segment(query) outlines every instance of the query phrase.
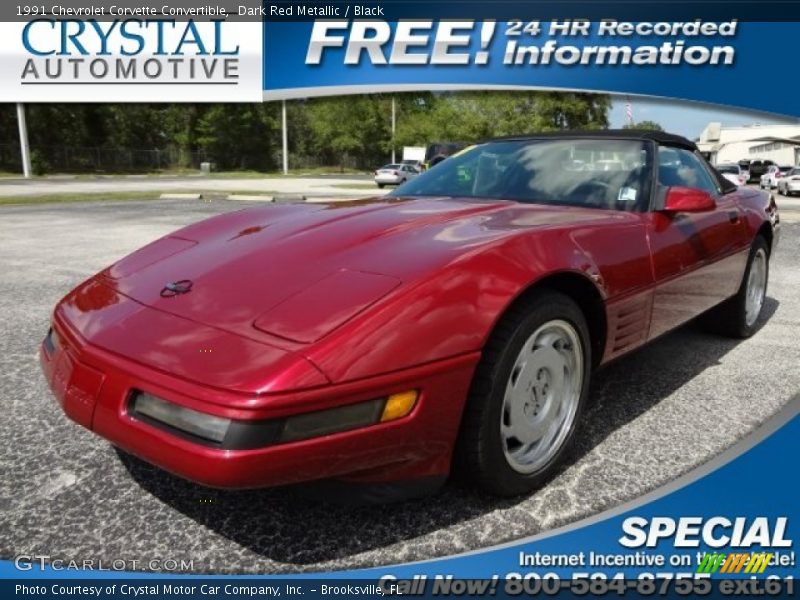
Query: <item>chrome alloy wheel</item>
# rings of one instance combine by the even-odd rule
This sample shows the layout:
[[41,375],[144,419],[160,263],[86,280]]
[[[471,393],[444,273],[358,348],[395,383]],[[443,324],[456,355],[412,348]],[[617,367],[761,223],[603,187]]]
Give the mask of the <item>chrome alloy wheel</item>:
[[501,415],[501,435],[504,453],[509,465],[517,472],[529,474],[539,470],[555,456],[564,443],[573,424],[581,396],[584,376],[583,350],[579,335],[571,324],[563,320],[553,320],[543,324],[527,339],[516,359],[506,386]]
[[766,292],[767,278],[767,258],[765,248],[759,248],[753,258],[750,268],[747,284],[745,304],[745,318],[746,324],[749,328],[755,323],[758,318],[762,308]]

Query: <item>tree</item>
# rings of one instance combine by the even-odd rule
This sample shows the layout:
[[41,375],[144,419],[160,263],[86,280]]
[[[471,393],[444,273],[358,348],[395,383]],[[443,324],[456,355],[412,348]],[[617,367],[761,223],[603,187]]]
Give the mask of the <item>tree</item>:
[[387,104],[383,96],[346,96],[308,100],[307,105],[309,126],[313,136],[312,148],[325,164],[337,165],[341,168],[351,162],[357,166],[366,167],[375,166],[378,158],[383,156],[382,147],[390,136],[390,116],[386,111]]
[[19,172],[21,169],[21,161],[18,143],[18,126],[17,122],[16,109],[14,104],[0,104],[0,171],[8,171]]
[[639,122],[629,123],[624,125],[622,129],[643,130],[664,131],[663,127],[659,123],[649,120],[644,120]]
[[[397,108],[396,150],[439,142],[472,142],[499,136],[565,129],[596,129],[608,127],[609,96],[567,92],[468,92],[438,93],[423,91],[410,93],[340,96],[287,102],[291,166],[328,166],[373,168],[388,159],[392,151],[391,106],[393,97]],[[277,168],[281,150],[280,102],[254,104],[32,104],[28,106],[30,143],[42,170],[83,171],[147,170],[157,168],[197,166],[206,156],[224,169],[252,169],[267,170]],[[14,104],[0,105],[0,169],[18,170],[17,128]],[[644,121],[635,126],[659,128],[658,124]]]
[[610,104],[609,98],[605,95],[552,92],[465,92],[439,95],[434,103],[425,123],[415,123],[409,128],[403,115],[402,139],[408,143],[411,132],[417,133],[416,144],[440,141],[454,141],[473,142],[492,137],[566,129],[600,129],[608,126],[607,115]]
[[198,120],[196,128],[198,146],[206,151],[210,159],[223,169],[253,169],[266,170],[276,167],[275,154],[280,136],[276,104],[218,104],[209,106]]
[[[430,92],[417,92],[413,93],[394,94],[387,96],[387,114],[391,115],[391,98],[395,99],[397,116],[396,123],[396,136],[394,142],[394,147],[398,156],[401,156],[403,146],[420,146],[420,140],[434,139],[436,135],[432,118],[440,96]],[[382,146],[387,157],[391,154],[392,146],[391,135]]]

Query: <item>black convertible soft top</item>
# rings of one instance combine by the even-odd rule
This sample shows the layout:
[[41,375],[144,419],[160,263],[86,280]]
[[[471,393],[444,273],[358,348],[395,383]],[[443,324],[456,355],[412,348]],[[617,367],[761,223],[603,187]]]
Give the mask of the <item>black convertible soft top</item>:
[[568,130],[514,135],[495,138],[489,141],[529,140],[548,138],[600,138],[646,140],[652,140],[658,143],[687,149],[693,151],[697,149],[695,143],[681,136],[659,131],[630,129],[608,129],[604,130]]

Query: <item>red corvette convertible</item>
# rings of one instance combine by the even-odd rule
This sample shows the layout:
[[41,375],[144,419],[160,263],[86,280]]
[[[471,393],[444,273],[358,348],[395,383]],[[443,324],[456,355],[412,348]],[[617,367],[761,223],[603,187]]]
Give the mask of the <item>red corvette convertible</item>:
[[525,494],[552,475],[575,437],[588,394],[592,371],[702,314],[720,332],[743,338],[755,332],[766,293],[769,261],[779,235],[777,208],[764,192],[732,186],[702,159],[690,141],[663,133],[612,131],[512,137],[483,143],[445,161],[386,196],[354,202],[270,205],[224,214],[187,227],[141,248],[80,285],[58,304],[41,350],[41,366],[66,415],[124,450],[176,474],[210,486],[244,488],[323,480],[360,484],[377,494],[417,494],[437,487],[455,464],[480,487],[500,495]]

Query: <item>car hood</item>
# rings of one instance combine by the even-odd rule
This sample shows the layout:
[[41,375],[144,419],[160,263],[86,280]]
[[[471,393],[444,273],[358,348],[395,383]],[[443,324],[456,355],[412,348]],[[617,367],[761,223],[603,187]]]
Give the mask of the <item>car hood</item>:
[[105,270],[102,275],[117,291],[153,308],[255,339],[263,339],[265,334],[291,347],[314,342],[398,288],[464,254],[522,228],[559,226],[567,222],[595,220],[608,211],[523,205],[506,201],[441,198],[381,198],[326,204],[267,205],[221,215],[190,226],[142,248]]

